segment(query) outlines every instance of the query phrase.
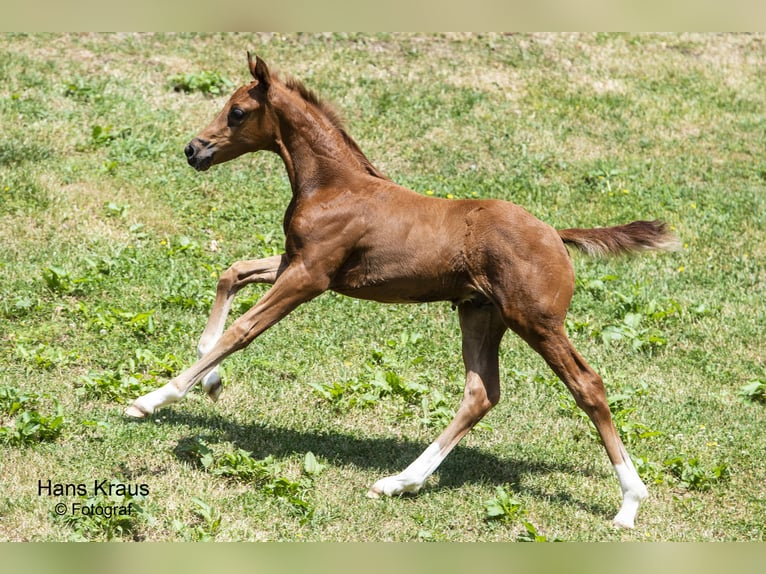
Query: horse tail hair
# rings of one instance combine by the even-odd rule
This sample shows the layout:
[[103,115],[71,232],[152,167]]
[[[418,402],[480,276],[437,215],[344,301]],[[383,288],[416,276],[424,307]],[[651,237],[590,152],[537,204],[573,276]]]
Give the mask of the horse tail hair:
[[645,251],[658,251],[677,250],[680,245],[678,238],[670,232],[666,223],[661,221],[635,221],[629,224],[611,227],[584,229],[574,228],[558,230],[559,235],[564,243],[572,245],[587,254],[593,256],[602,256],[615,255]]

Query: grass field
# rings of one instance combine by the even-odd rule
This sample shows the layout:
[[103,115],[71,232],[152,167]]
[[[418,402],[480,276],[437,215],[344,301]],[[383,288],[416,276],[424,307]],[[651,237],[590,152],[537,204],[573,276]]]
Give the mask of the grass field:
[[[766,528],[766,308],[764,304],[766,227],[766,35],[32,35],[0,36],[0,541],[54,540],[569,541],[763,541]],[[619,486],[593,428],[540,358],[510,333],[502,344],[502,401],[450,456],[417,496],[371,501],[364,494],[377,479],[403,469],[440,432],[460,402],[463,378],[457,317],[448,304],[385,306],[326,294],[298,310],[224,365],[225,392],[215,405],[197,391],[142,423],[123,418],[124,405],[192,363],[220,273],[234,261],[282,252],[281,218],[289,199],[289,183],[276,155],[249,155],[200,175],[186,165],[182,147],[218,112],[230,90],[248,80],[245,53],[248,48],[336,104],[364,153],[389,177],[425,195],[511,199],[557,228],[611,225],[644,218],[667,219],[684,244],[679,252],[605,261],[573,255],[579,279],[567,326],[575,345],[605,379],[616,423],[650,491],[633,531],[615,530],[610,523],[620,504]],[[84,515],[72,505],[128,506],[131,516]],[[247,309],[267,288],[258,286],[239,294],[233,313]]]

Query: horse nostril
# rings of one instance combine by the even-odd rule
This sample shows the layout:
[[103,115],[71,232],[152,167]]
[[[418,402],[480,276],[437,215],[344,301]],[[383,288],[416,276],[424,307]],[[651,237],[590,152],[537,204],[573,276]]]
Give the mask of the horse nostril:
[[185,147],[184,152],[187,159],[191,159],[194,155],[195,151],[194,147],[190,144],[189,144]]

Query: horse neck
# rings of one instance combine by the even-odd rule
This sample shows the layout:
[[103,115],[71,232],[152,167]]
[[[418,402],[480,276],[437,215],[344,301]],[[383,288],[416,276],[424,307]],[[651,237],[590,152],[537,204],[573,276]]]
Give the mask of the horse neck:
[[359,157],[361,153],[343,132],[312,104],[301,100],[294,102],[294,98],[285,98],[289,104],[276,109],[279,126],[277,145],[277,152],[283,159],[291,184],[294,196],[305,194],[320,186],[325,186],[335,181],[361,173],[371,173]]

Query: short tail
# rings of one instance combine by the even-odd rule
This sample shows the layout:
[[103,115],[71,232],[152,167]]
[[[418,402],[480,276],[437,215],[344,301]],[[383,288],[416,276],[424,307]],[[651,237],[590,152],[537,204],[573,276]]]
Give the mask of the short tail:
[[629,224],[613,227],[582,229],[577,228],[557,230],[564,243],[572,245],[589,255],[598,256],[614,255],[651,250],[657,251],[678,249],[680,245],[678,238],[668,230],[667,223],[660,221],[635,221]]

